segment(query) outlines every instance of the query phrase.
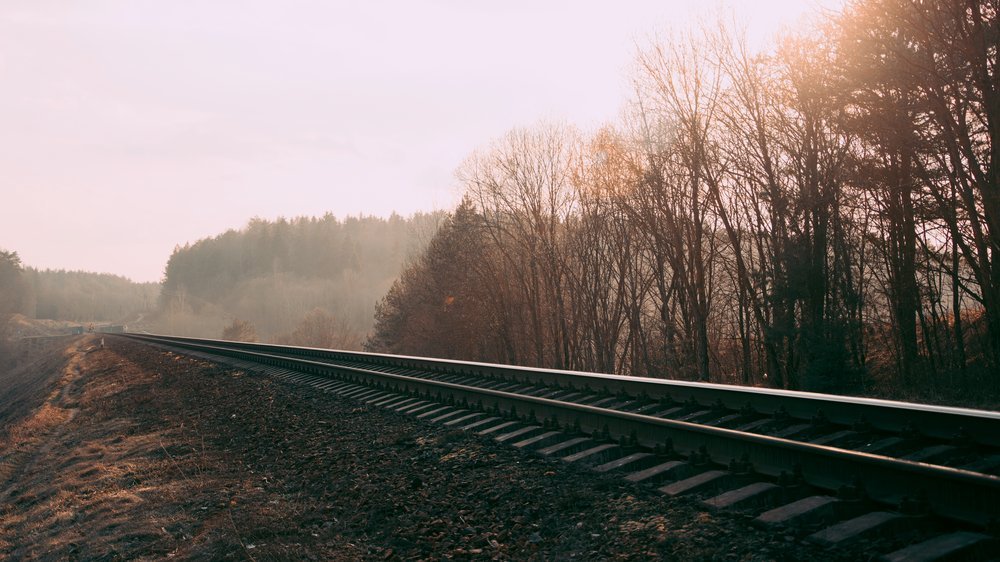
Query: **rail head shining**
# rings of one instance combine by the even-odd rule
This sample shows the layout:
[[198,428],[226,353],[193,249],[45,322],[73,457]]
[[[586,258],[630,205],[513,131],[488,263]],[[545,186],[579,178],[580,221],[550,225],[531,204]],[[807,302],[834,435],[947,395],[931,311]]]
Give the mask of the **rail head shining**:
[[706,405],[719,405],[736,410],[748,407],[759,413],[767,415],[786,414],[794,418],[809,420],[821,415],[833,423],[843,425],[867,424],[875,429],[897,433],[912,430],[928,436],[943,439],[960,438],[991,446],[1000,446],[1000,412],[888,400],[766,388],[616,375],[387,354],[171,336],[145,334],[140,336],[168,341],[197,343],[250,350],[273,351],[300,356],[424,370],[439,373],[463,373],[505,378],[509,380],[569,388],[605,390],[656,399],[667,398],[679,402],[691,401]]

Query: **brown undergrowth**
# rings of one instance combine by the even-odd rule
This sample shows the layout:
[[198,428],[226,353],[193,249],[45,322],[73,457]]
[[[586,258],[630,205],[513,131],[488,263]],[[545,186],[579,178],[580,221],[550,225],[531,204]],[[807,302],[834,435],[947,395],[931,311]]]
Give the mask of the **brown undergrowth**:
[[159,381],[160,373],[142,368],[101,346],[97,337],[82,338],[67,350],[67,359],[61,375],[44,402],[31,415],[8,427],[0,443],[3,461],[0,465],[0,504],[0,558],[33,559],[93,558],[152,557],[167,555],[176,550],[169,529],[185,518],[172,507],[160,511],[165,499],[173,502],[191,493],[196,481],[175,479],[167,447],[177,447],[176,431],[160,416],[138,419],[136,408],[150,407],[153,397],[149,389]]

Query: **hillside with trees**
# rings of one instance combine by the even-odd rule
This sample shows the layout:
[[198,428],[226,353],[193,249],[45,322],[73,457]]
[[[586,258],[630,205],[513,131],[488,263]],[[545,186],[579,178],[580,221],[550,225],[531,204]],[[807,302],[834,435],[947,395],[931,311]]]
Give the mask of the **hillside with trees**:
[[126,322],[154,309],[161,286],[157,283],[136,283],[124,277],[109,274],[59,270],[42,270],[24,266],[17,252],[0,250],[0,320],[6,315],[21,314],[27,318],[79,322]]
[[35,318],[73,321],[78,322],[127,322],[155,309],[160,290],[160,283],[137,283],[121,276],[109,274],[59,270],[39,270],[30,267],[24,274],[30,287],[34,306],[28,315]]
[[17,252],[0,249],[0,321],[9,315],[25,312],[29,308],[31,300],[30,295],[30,289],[24,275],[24,268],[20,257]]
[[342,220],[331,215],[274,220],[252,219],[247,226],[176,248],[168,261],[159,302],[157,331],[218,338],[224,333],[232,339],[253,339],[329,347],[358,348],[363,337],[370,331],[375,303],[384,295],[409,258],[418,255],[434,233],[443,214],[431,213],[404,218],[350,217]]
[[1000,62],[1000,23],[996,2],[858,0],[812,29],[784,38],[765,52],[752,52],[740,31],[724,24],[668,37],[638,54],[634,98],[624,119],[589,135],[563,123],[516,130],[473,154],[459,171],[467,198],[445,223],[424,254],[405,271],[380,303],[368,349],[529,365],[797,389],[928,398],[1000,396]]

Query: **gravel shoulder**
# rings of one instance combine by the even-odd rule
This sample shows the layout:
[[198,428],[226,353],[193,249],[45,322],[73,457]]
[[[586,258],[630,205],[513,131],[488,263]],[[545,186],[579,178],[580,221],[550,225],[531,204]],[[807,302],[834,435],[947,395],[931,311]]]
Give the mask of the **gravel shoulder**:
[[[654,491],[559,462],[543,459],[470,435],[272,379],[179,355],[119,338],[107,338],[103,349],[98,336],[82,336],[37,369],[51,371],[37,379],[45,397],[35,409],[0,428],[0,558],[37,560],[194,559],[306,560],[409,559],[539,559],[804,560],[833,559],[833,554],[752,527],[744,515],[708,512],[684,499],[667,500]],[[844,559],[856,559],[856,553],[838,553]]]

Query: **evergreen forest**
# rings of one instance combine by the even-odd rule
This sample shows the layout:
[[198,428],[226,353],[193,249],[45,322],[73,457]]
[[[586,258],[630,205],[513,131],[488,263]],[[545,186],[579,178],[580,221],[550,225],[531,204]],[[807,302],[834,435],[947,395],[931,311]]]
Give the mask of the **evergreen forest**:
[[324,347],[358,348],[371,327],[375,304],[387,291],[408,259],[415,258],[433,235],[443,213],[420,213],[407,218],[349,217],[342,220],[332,215],[271,220],[253,219],[245,227],[176,248],[166,266],[155,322],[159,332],[218,338],[226,331],[230,339],[272,341]]

